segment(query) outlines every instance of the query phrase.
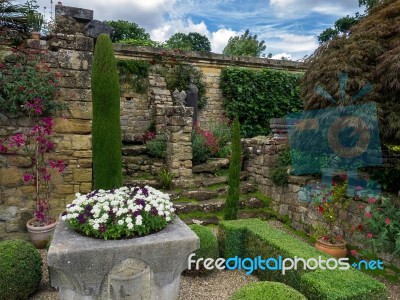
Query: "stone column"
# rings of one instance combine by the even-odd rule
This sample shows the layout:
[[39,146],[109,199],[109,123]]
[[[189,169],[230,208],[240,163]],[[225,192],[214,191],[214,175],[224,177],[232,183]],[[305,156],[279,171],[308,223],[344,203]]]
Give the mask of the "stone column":
[[179,106],[170,106],[165,108],[167,144],[167,161],[168,171],[173,174],[180,183],[192,177],[192,145],[191,141],[192,125],[193,108]]

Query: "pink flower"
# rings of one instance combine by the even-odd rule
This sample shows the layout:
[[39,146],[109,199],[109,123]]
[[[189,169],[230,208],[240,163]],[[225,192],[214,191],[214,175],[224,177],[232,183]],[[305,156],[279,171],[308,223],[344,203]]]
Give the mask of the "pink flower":
[[25,136],[21,133],[17,133],[17,134],[11,137],[12,140],[15,146],[20,147],[24,145],[26,141],[25,140]]
[[367,211],[366,213],[365,211],[365,215],[367,219],[370,219],[371,217],[371,213]]
[[357,250],[354,249],[350,251],[350,255],[354,257],[358,255],[358,254]]
[[361,191],[363,188],[360,186],[356,186],[355,190],[356,188],[356,191]]
[[392,221],[388,218],[387,219],[386,217],[385,222],[388,226],[391,222]]
[[33,175],[29,173],[26,173],[23,175],[23,179],[24,183],[28,183],[29,182],[33,179],[34,179],[34,176]]
[[371,233],[367,233],[366,237],[369,239],[372,239],[373,238],[373,234]]
[[376,202],[376,199],[374,197],[370,197],[368,200],[368,202],[372,204]]

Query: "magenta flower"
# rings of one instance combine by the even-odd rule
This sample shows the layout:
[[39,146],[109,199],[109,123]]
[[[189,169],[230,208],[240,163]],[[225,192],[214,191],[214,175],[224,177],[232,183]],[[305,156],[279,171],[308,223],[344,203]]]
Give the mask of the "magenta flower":
[[350,251],[350,255],[354,257],[358,255],[358,254],[357,250],[354,249]]
[[24,183],[27,183],[34,179],[34,176],[33,175],[29,173],[25,173],[23,176],[23,179]]
[[372,239],[373,238],[373,234],[371,233],[367,233],[366,237],[369,239]]
[[360,191],[364,189],[360,186],[356,186],[355,190],[356,188],[356,191]]
[[385,222],[388,226],[391,222],[392,221],[388,218],[387,219],[386,217]]
[[367,219],[370,219],[371,217],[371,213],[367,211],[366,213],[365,211],[365,215]]
[[374,197],[370,197],[368,200],[368,202],[372,204],[376,202],[376,199]]

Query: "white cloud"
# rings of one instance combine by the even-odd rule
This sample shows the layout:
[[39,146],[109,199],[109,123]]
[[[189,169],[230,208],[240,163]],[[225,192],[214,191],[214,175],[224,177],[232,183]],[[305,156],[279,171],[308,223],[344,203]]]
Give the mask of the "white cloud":
[[205,23],[203,21],[199,23],[195,24],[191,19],[185,21],[176,19],[178,20],[171,20],[166,22],[162,25],[158,27],[151,30],[150,33],[151,39],[158,41],[164,41],[168,39],[172,35],[179,32],[182,33],[197,32],[208,37],[210,36],[210,34]]
[[212,33],[210,41],[212,49],[212,52],[218,53],[222,53],[223,50],[227,44],[230,37],[239,35],[237,34],[239,33],[230,29],[222,28],[217,31]]
[[291,54],[288,54],[284,52],[282,53],[280,53],[272,56],[271,58],[274,59],[280,59],[284,58],[288,60],[292,60],[292,58]]
[[324,0],[306,0],[308,1],[300,0],[270,0],[270,6],[279,17],[284,18],[297,18],[300,16],[304,16],[308,15],[313,12],[317,12],[322,14],[331,15],[335,15],[339,17],[343,16],[347,12],[351,14],[359,9],[358,4],[358,0],[336,0],[333,5],[332,2]]

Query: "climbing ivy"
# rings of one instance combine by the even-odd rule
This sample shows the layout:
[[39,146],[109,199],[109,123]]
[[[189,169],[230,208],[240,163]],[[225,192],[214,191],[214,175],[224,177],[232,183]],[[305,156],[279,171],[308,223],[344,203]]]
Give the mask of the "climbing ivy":
[[135,92],[140,93],[145,93],[147,90],[147,79],[150,67],[150,63],[148,61],[138,60],[117,60],[116,62],[120,80],[120,86],[122,89],[124,85],[129,85]]
[[236,67],[227,67],[222,70],[221,75],[221,82],[220,86],[222,90],[224,98],[223,106],[228,116],[232,117],[237,114],[241,125],[241,132],[243,137],[251,137],[259,135],[268,135],[270,131],[269,124],[269,119],[283,117],[288,113],[302,110],[303,103],[299,95],[299,80],[303,74],[301,73],[290,73],[286,71],[281,71],[266,69],[262,69],[256,70],[248,68]]

